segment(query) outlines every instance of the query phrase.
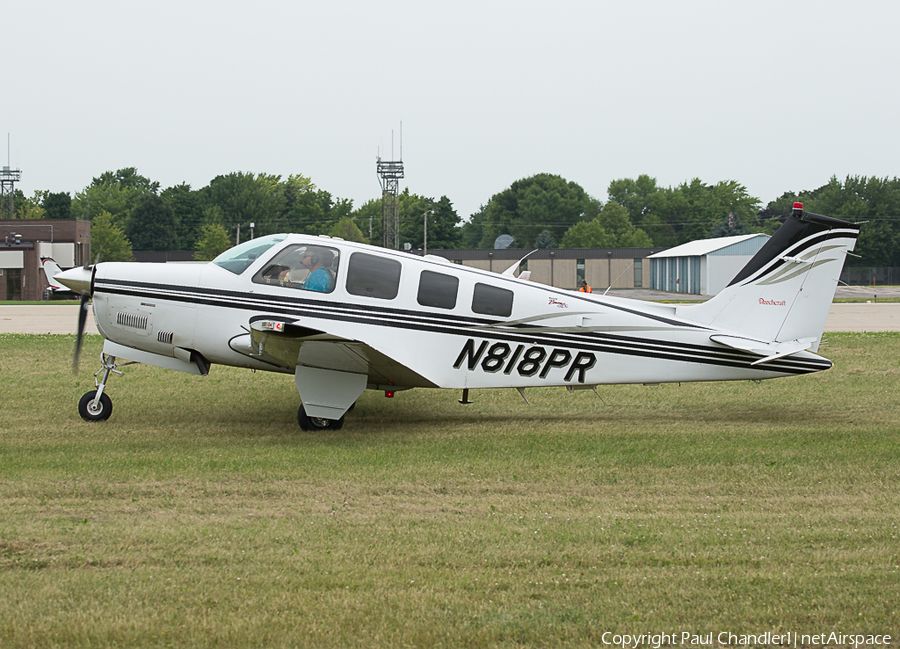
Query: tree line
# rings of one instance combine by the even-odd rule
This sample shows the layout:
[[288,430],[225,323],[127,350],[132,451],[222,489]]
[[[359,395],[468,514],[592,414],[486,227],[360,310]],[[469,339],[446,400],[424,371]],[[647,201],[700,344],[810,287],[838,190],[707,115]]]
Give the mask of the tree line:
[[[662,187],[649,175],[611,181],[606,202],[591,196],[579,185],[554,174],[539,174],[518,180],[488,200],[464,222],[448,197],[432,198],[405,191],[399,196],[400,240],[415,249],[423,248],[426,217],[429,249],[493,248],[498,235],[511,235],[517,248],[670,247],[696,239],[760,232],[772,234],[791,211],[794,201],[803,201],[805,210],[853,221],[866,221],[851,265],[900,267],[900,179],[852,176],[840,181],[834,176],[822,187],[797,193],[788,192],[765,205],[741,184],[731,180],[708,185],[696,178],[672,187]],[[382,199],[376,197],[355,208],[352,203],[316,186],[310,178],[299,174],[285,178],[273,174],[237,172],[215,177],[208,185],[196,190],[184,183],[163,189],[132,167],[103,173],[73,197],[63,192],[38,191],[28,198],[17,189],[15,199],[17,218],[78,218],[92,221],[92,248],[103,259],[131,259],[132,250],[162,251],[191,250],[201,259],[211,259],[241,238],[259,236],[283,231],[338,236],[350,240],[379,244],[382,240]]]

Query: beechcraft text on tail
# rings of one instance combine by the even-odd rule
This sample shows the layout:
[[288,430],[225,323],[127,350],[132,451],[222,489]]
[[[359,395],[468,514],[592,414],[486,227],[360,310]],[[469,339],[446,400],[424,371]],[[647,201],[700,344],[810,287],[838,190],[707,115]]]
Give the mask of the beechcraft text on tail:
[[206,265],[104,263],[59,273],[55,279],[82,295],[81,333],[89,300],[104,343],[96,389],[82,396],[79,413],[87,420],[107,419],[113,407],[106,388],[110,374],[133,361],[205,376],[217,364],[292,374],[301,400],[297,418],[304,429],[341,428],[346,413],[366,388],[392,393],[411,388],[446,388],[466,391],[479,388],[590,387],[605,384],[767,379],[816,372],[832,366],[816,353],[842,266],[858,237],[859,225],[805,212],[799,203],[785,223],[721,293],[699,305],[666,305],[557,289],[512,276],[517,264],[502,275],[456,265],[436,256],[419,256],[325,237],[291,234],[265,236],[236,246]]

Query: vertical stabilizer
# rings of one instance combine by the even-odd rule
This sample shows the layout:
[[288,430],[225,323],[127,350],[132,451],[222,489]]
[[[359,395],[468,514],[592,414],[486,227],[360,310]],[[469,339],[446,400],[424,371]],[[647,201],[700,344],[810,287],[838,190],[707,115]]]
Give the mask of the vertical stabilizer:
[[791,341],[806,341],[804,347],[812,351],[817,350],[846,255],[854,248],[860,225],[803,211],[801,203],[795,203],[793,213],[723,291],[703,304],[678,308],[678,313],[686,318],[759,341],[785,343]]
[[42,266],[51,290],[55,291],[69,291],[70,289],[63,285],[54,278],[62,272],[58,264],[52,258],[46,257],[42,257],[41,260]]

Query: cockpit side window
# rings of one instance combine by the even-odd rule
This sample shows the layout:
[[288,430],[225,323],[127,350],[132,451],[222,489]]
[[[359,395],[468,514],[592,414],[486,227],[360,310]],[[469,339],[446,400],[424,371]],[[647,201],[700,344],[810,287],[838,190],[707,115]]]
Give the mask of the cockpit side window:
[[311,245],[294,245],[286,248],[270,260],[253,278],[254,283],[280,286],[304,290],[328,293],[334,290],[338,270],[340,253],[337,249],[323,246]]

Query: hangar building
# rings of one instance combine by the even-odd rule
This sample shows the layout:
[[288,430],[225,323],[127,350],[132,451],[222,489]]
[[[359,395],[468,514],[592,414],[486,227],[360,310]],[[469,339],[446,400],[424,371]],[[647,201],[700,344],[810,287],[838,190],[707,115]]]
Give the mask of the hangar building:
[[771,236],[764,234],[750,234],[692,241],[649,256],[650,266],[650,286],[654,289],[682,293],[706,295],[714,295],[722,291]]

